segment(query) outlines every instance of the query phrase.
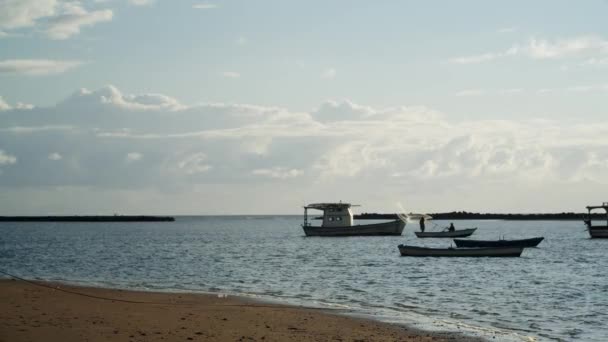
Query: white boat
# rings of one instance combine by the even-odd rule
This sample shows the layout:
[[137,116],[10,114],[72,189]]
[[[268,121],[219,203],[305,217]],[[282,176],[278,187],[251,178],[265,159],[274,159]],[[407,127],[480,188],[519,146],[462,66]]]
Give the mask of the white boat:
[[415,233],[418,238],[447,238],[462,237],[466,237],[471,235],[475,232],[477,228],[468,228],[466,229],[457,230],[449,231],[449,230],[434,232],[420,232],[416,231]]
[[[591,238],[608,238],[608,202],[603,202],[602,205],[596,206],[588,206],[586,207],[588,211],[588,216],[586,220],[584,220],[588,230]],[[603,209],[606,215],[606,225],[593,225],[592,220],[593,214],[592,216],[592,211],[600,209]]]
[[[306,236],[366,236],[389,235],[401,235],[406,224],[405,220],[399,219],[387,222],[362,225],[353,225],[353,214],[350,208],[357,205],[339,202],[341,203],[315,203],[304,206],[304,222],[302,226]],[[323,210],[322,222],[321,226],[312,226],[308,219],[308,209]]]

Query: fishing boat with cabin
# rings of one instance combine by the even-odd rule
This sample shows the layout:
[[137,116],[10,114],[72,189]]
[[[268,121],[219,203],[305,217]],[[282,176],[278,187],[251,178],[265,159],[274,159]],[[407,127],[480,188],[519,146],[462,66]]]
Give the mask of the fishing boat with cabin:
[[[315,203],[304,206],[304,222],[302,226],[306,236],[330,236],[334,237],[347,236],[370,236],[393,235],[401,235],[406,224],[406,219],[399,219],[387,222],[361,225],[355,225],[351,207],[359,206],[340,202],[338,203]],[[308,217],[308,210],[311,209],[323,211],[322,222],[321,226],[313,226]]]
[[[587,226],[589,233],[591,238],[608,238],[608,202],[603,202],[602,205],[596,206],[587,206],[588,214],[587,218],[584,221]],[[594,225],[592,221],[594,215],[592,213],[593,211],[598,210],[604,209],[606,224]]]

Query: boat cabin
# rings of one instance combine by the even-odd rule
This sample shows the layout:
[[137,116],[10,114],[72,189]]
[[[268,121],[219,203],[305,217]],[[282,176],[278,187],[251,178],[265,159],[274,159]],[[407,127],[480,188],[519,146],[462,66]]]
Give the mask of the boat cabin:
[[350,208],[359,205],[352,205],[349,203],[315,203],[304,206],[304,226],[312,226],[308,219],[308,209],[323,210],[322,227],[349,227],[353,225],[353,214]]
[[[596,206],[587,206],[588,214],[586,221],[585,219],[585,224],[590,228],[594,227],[598,227],[608,228],[608,202],[603,202],[602,205]],[[592,211],[597,210],[599,209],[603,209],[606,215],[605,220],[606,218],[606,225],[598,225],[594,226],[592,223],[592,217],[593,219]]]

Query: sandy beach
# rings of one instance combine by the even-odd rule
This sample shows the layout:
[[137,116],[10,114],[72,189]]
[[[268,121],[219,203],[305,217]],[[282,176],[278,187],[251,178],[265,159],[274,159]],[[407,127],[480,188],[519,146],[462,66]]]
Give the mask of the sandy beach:
[[199,294],[142,292],[75,286],[51,283],[37,283],[83,294],[79,295],[15,280],[1,280],[0,285],[0,342],[27,341],[464,341],[472,340],[457,334],[432,333],[401,326],[339,315],[323,310],[263,303],[240,297]]

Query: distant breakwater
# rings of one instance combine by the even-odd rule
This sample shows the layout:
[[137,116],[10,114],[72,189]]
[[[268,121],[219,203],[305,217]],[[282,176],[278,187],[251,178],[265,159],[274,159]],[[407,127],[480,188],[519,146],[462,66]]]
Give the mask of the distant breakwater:
[[[475,213],[463,211],[454,212],[440,213],[429,213],[435,220],[582,220],[587,218],[587,213],[576,213],[572,212],[554,213],[513,213],[509,214],[495,213]],[[353,216],[356,219],[397,219],[399,214],[366,213]],[[592,218],[597,220],[606,219],[606,214],[593,214]]]
[[0,216],[0,222],[163,222],[161,221],[170,222],[175,221],[175,217],[165,216],[144,216],[122,215],[109,215],[107,216]]

